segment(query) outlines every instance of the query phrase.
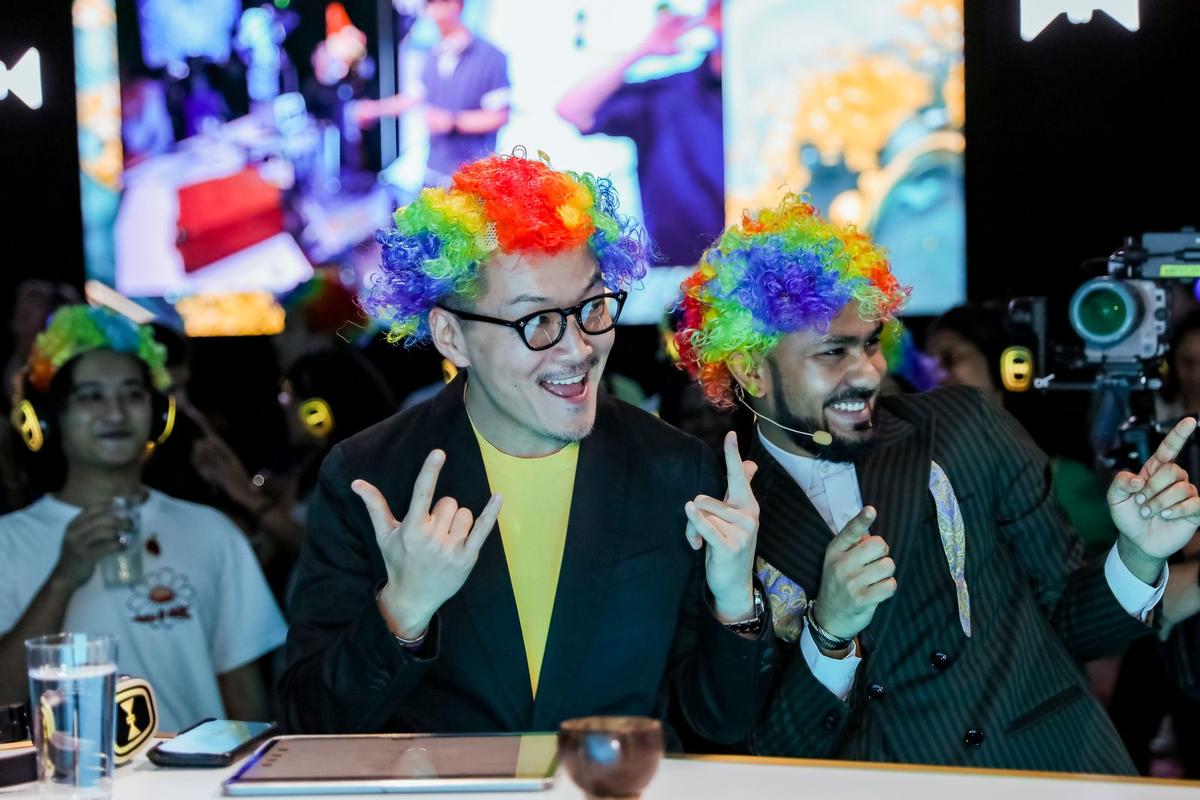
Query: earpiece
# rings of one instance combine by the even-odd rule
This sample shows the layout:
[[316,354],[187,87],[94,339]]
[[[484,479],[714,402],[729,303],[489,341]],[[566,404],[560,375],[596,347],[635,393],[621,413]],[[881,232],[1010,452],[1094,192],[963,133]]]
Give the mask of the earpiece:
[[735,399],[749,410],[754,416],[756,421],[760,418],[784,430],[811,438],[816,445],[824,447],[832,444],[832,436],[829,432],[822,430],[817,430],[813,432],[804,431],[786,426],[769,417],[758,412],[745,401],[741,385],[736,385],[734,391]]

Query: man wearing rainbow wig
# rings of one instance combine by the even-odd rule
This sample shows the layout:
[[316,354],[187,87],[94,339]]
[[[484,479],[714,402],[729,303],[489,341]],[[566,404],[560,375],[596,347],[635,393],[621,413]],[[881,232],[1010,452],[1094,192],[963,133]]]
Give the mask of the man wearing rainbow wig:
[[963,388],[881,397],[878,389],[886,371],[880,335],[908,298],[880,249],[859,232],[829,224],[802,198],[789,196],[777,207],[746,215],[708,250],[698,270],[684,283],[683,323],[676,337],[683,363],[719,407],[748,403],[757,420],[755,493],[763,506],[755,570],[766,590],[780,644],[773,697],[749,742],[758,754],[1129,774],[1134,769],[1102,707],[1089,692],[1079,663],[1115,651],[1147,633],[1166,580],[1165,559],[1190,539],[1200,519],[1198,493],[1173,461],[1196,422],[1183,421],[1140,472],[1118,474],[1107,497],[1121,539],[1106,561],[1084,566],[1080,541],[1053,500],[1046,458],[1013,419],[978,392]]
[[66,631],[115,635],[118,640],[118,667],[122,673],[146,678],[154,685],[162,730],[181,730],[206,718],[269,719],[268,698],[256,660],[283,644],[287,628],[246,538],[230,520],[212,508],[173,498],[142,484],[148,445],[165,440],[172,422],[165,348],[155,340],[152,329],[104,308],[73,305],[59,308],[34,343],[16,389],[14,423],[47,472],[51,491],[24,509],[0,517],[0,704],[21,702],[29,695],[23,641],[36,636]]
[[555,730],[563,719],[591,715],[662,715],[673,693],[689,726],[703,738],[730,743],[748,736],[769,682],[773,637],[752,569],[758,510],[748,483],[755,467],[739,457],[734,437],[727,442],[724,471],[703,444],[598,390],[628,286],[644,274],[646,246],[638,228],[620,216],[610,183],[518,156],[492,156],[459,168],[449,189],[427,189],[380,234],[383,264],[365,307],[389,324],[393,341],[431,342],[460,372],[437,396],[336,445],[323,464],[298,569],[282,692],[289,728],[315,732],[411,731],[476,732]]

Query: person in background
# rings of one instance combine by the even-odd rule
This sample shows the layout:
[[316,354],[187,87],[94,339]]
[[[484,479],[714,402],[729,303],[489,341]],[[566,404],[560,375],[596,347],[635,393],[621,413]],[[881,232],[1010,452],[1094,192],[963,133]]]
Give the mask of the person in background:
[[728,743],[745,737],[760,707],[771,666],[772,635],[750,570],[758,509],[748,488],[754,465],[741,461],[734,438],[726,439],[724,471],[703,444],[598,390],[628,286],[644,275],[646,246],[640,227],[615,215],[618,202],[609,182],[516,156],[492,156],[461,167],[448,190],[428,188],[381,233],[383,268],[364,306],[390,324],[392,341],[431,342],[459,371],[438,395],[340,443],[326,456],[312,501],[292,601],[287,670],[281,682],[286,724],[293,730],[328,733],[382,731],[483,732],[554,730],[566,718],[596,715],[664,716],[669,697],[677,694],[688,722],[705,738]]
[[267,697],[256,661],[283,643],[286,627],[245,538],[228,519],[212,509],[173,498],[146,486],[141,478],[148,444],[169,432],[165,354],[150,330],[108,310],[77,305],[60,308],[32,346],[16,405],[23,410],[22,431],[41,456],[58,461],[63,475],[57,489],[25,509],[0,517],[0,560],[7,573],[0,592],[0,703],[20,702],[27,694],[23,640],[63,630],[115,635],[119,640],[119,670],[149,679],[159,700],[161,729],[179,730],[207,717],[253,720],[267,718]]
[[429,132],[429,149],[425,186],[447,186],[452,174],[459,165],[493,152],[496,146],[497,133],[509,120],[510,89],[506,56],[493,45],[470,31],[462,22],[463,0],[426,0],[426,12],[436,24],[441,35],[440,43],[429,55],[422,71],[420,91],[373,100],[363,100],[356,103],[354,113],[360,127],[372,124],[382,117],[398,116],[423,105],[426,125]]
[[287,423],[291,451],[288,470],[277,475],[263,469],[252,476],[226,442],[210,430],[206,437],[197,442],[192,452],[192,464],[202,478],[213,486],[251,522],[251,534],[262,537],[255,547],[276,597],[283,598],[304,538],[306,511],[321,462],[333,446],[393,414],[398,406],[379,373],[355,351],[340,349],[305,354],[286,370],[278,398]]
[[[558,114],[585,135],[600,134],[629,137],[637,148],[637,171],[646,229],[663,263],[673,266],[691,266],[723,228],[725,207],[722,80],[723,56],[721,45],[722,9],[719,0],[710,0],[705,16],[693,19],[662,10],[651,32],[631,51],[569,90],[555,107]],[[645,57],[678,54],[678,39],[697,26],[708,26],[717,36],[717,45],[696,69],[641,83],[626,82],[626,72]]]
[[[1056,444],[1063,439],[1047,428],[1052,425],[1063,427],[1063,416],[1050,413],[1054,399],[1042,392],[1022,398],[1005,391],[1001,371],[1001,354],[1010,345],[1028,346],[1030,342],[995,307],[985,304],[970,304],[953,308],[932,322],[926,331],[925,352],[939,363],[942,386],[970,386],[978,389],[994,403],[1012,413],[1032,435],[1034,440],[1049,455],[1055,496],[1091,554],[1104,553],[1118,537],[1105,502],[1103,485],[1095,471],[1077,457],[1072,457]],[[1083,395],[1067,399],[1081,401]]]
[[[11,388],[25,363],[36,336],[43,328],[54,310],[64,305],[82,302],[79,292],[71,285],[30,278],[20,282],[16,288],[9,311],[9,347],[4,362],[0,395],[0,408],[6,419],[10,413]],[[44,488],[37,484],[37,474],[31,474],[30,466],[23,457],[24,448],[12,428],[0,425],[0,484],[4,490],[0,497],[0,513],[22,508],[38,496]]]
[[886,364],[880,348],[881,331],[909,299],[879,247],[861,232],[825,222],[804,199],[788,194],[778,207],[748,213],[716,242],[683,286],[685,326],[676,337],[682,362],[715,404],[746,403],[757,417],[755,490],[763,509],[755,572],[767,590],[781,645],[774,695],[749,744],[760,755],[1129,774],[1134,766],[1101,707],[1086,689],[1078,664],[1152,634],[1152,615],[1167,584],[1166,560],[1192,537],[1200,520],[1200,496],[1174,460],[1197,423],[1182,421],[1138,473],[1120,472],[1109,489],[1108,507],[1121,536],[1105,559],[1084,563],[1081,544],[1052,498],[1046,458],[1011,416],[973,387],[947,387],[924,393],[880,395]]
[[1200,310],[1188,313],[1174,326],[1166,356],[1167,368],[1163,388],[1156,402],[1156,418],[1160,421],[1173,421],[1189,413],[1200,411]]

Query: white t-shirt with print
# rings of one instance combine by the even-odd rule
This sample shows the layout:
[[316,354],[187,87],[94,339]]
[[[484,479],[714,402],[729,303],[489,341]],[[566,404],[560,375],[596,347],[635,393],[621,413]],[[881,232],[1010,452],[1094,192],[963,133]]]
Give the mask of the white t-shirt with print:
[[[206,717],[226,717],[216,676],[240,667],[279,647],[286,639],[286,625],[247,541],[230,520],[216,510],[153,491],[140,509],[143,580],[134,586],[105,588],[99,566],[70,599],[62,630],[117,636],[119,673],[145,677],[152,683],[160,706],[160,729],[178,731]],[[82,510],[48,495],[22,510],[0,517],[0,632],[7,632],[15,626],[56,565],[67,525]]]

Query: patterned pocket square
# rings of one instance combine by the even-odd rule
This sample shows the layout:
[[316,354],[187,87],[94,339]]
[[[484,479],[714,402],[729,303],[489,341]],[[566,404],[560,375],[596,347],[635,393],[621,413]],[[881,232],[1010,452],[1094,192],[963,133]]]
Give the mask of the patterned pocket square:
[[804,589],[760,557],[755,558],[755,573],[765,590],[770,607],[776,637],[784,641],[794,643],[798,641],[803,628],[804,615],[807,607],[807,598]]
[[965,528],[959,504],[949,479],[942,467],[935,462],[931,462],[929,488],[936,505],[938,527],[951,578],[955,583],[960,624],[965,635],[971,637],[970,597],[965,574],[966,552],[966,541]]

